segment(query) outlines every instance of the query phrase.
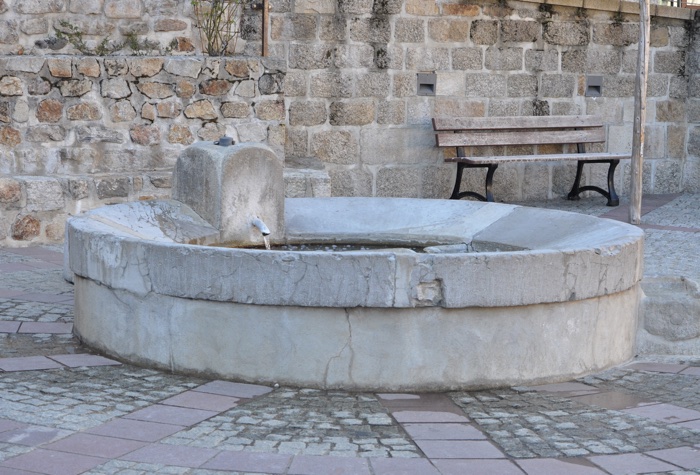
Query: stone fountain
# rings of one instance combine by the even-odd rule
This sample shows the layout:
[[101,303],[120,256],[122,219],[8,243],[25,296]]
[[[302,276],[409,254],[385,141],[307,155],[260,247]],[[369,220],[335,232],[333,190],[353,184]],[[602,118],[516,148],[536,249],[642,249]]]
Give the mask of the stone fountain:
[[[113,357],[136,364],[243,381],[315,387],[392,391],[476,388],[562,381],[622,363],[633,357],[639,305],[643,234],[638,228],[621,223],[573,213],[483,202],[386,198],[283,198],[282,164],[270,149],[261,145],[217,146],[210,142],[191,146],[180,155],[174,174],[173,200],[141,202],[104,207],[71,219],[67,227],[68,264],[75,281],[75,331],[85,343]],[[330,250],[267,250],[262,246],[267,234],[273,245],[315,243]],[[337,250],[352,243],[351,251]]]

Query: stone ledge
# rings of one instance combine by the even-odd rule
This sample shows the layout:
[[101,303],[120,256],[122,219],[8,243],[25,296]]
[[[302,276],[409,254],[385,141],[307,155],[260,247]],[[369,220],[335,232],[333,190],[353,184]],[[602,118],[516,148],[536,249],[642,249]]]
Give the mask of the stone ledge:
[[[639,6],[637,2],[622,0],[547,0],[543,1],[535,0],[519,0],[526,3],[543,3],[548,5],[578,8],[583,8],[589,10],[595,10],[639,14]],[[671,18],[676,19],[693,21],[695,14],[695,10],[684,8],[664,6],[662,5],[650,5],[650,15],[654,17]]]

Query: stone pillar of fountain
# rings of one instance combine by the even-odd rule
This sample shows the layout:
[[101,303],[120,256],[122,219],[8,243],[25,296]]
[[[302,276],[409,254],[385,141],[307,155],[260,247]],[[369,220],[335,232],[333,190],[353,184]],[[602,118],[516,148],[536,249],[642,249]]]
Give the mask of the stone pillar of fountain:
[[202,142],[193,145],[184,150],[178,158],[173,175],[173,198],[189,206],[204,219],[221,232],[221,242],[243,247],[263,244],[263,236],[260,229],[252,224],[257,217],[266,225],[270,232],[269,238],[271,242],[283,242],[285,233],[284,224],[284,192],[283,165],[271,149],[263,144],[241,144],[229,146],[215,145],[211,142]]

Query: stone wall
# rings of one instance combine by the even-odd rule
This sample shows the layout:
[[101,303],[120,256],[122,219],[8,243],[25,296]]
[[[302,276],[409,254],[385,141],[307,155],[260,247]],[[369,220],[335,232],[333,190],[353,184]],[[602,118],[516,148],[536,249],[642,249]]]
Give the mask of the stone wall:
[[[593,114],[605,117],[610,152],[630,150],[638,32],[637,3],[612,0],[497,1],[433,0],[270,0],[270,56],[261,59],[261,14],[246,8],[236,57],[202,58],[189,0],[0,0],[0,201],[0,244],[15,245],[60,240],[66,215],[112,202],[169,196],[169,173],[179,152],[195,140],[213,140],[225,133],[241,140],[268,143],[286,163],[288,192],[295,196],[329,194],[326,172],[330,174],[332,195],[446,198],[450,192],[456,166],[444,163],[442,152],[436,149],[430,124],[432,116],[465,116]],[[644,178],[646,192],[700,191],[700,95],[695,27],[691,10],[654,6]],[[574,171],[570,165],[549,163],[534,165],[503,165],[493,182],[498,200],[509,201],[558,197],[568,192]],[[60,41],[56,33],[67,28],[65,22],[83,30],[87,47],[134,38],[144,49],[126,47],[110,57],[81,55],[72,44]],[[584,94],[586,75],[603,75],[603,97],[587,98]],[[417,74],[436,73],[435,96],[418,95]],[[617,175],[619,192],[626,194],[628,165],[623,165]],[[484,182],[477,172],[464,178],[478,188]],[[586,181],[603,180],[604,169],[596,169]]]
[[[288,107],[287,157],[314,155],[326,162],[332,178],[332,194],[445,198],[450,194],[455,165],[445,165],[434,145],[430,122],[432,116],[484,116],[591,114],[603,116],[608,126],[609,151],[631,151],[638,32],[638,4],[632,2],[557,0],[551,2],[419,0],[298,0],[272,14],[271,34],[274,53],[285,59],[289,69],[284,90]],[[644,175],[645,191],[661,193],[700,189],[698,152],[685,153],[687,144],[693,147],[694,131],[689,134],[686,121],[689,94],[698,95],[691,69],[696,67],[689,49],[692,31],[689,10],[655,6],[652,11],[651,58]],[[554,198],[568,193],[576,165],[550,163],[534,165],[512,164],[500,166],[493,182],[497,199],[506,201]],[[434,72],[438,78],[434,97],[417,96],[417,73]],[[584,92],[587,74],[603,76],[602,98],[586,98]],[[626,194],[630,166],[624,164],[618,173],[618,190]],[[471,175],[472,189],[483,189],[483,176],[476,172]],[[604,170],[602,166],[585,179],[602,184]]]

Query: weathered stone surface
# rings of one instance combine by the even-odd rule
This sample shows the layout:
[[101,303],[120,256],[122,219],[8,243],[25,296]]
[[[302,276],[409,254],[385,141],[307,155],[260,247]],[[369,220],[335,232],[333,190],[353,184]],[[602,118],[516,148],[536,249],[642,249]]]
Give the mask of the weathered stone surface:
[[685,52],[679,51],[673,52],[661,51],[657,51],[654,56],[654,72],[659,73],[669,73],[682,76],[685,75],[686,65],[686,57]]
[[311,75],[310,92],[311,97],[339,98],[348,97],[352,97],[353,93],[353,74],[342,72],[321,72]]
[[96,59],[92,58],[82,58],[77,61],[77,72],[82,75],[95,78],[100,76],[101,70],[100,65]]
[[53,178],[43,177],[23,177],[26,194],[26,198],[27,204],[26,209],[30,211],[47,211],[63,209],[65,202],[63,194],[63,190],[59,181]]
[[177,52],[185,53],[194,52],[196,48],[195,48],[194,44],[190,38],[181,36],[176,38],[175,37],[173,50]]
[[0,144],[11,147],[18,145],[22,141],[20,132],[16,129],[9,126],[0,126]]
[[130,182],[129,177],[110,177],[96,180],[96,188],[98,199],[119,198],[125,198],[129,196]]
[[590,42],[588,26],[585,22],[549,22],[544,24],[543,29],[543,39],[549,44],[565,46],[581,46],[586,45]]
[[241,123],[236,126],[236,130],[241,143],[252,142],[264,142],[268,137],[268,128],[265,124],[250,122],[248,123]]
[[53,77],[66,78],[72,77],[72,67],[71,60],[66,58],[51,58],[47,60],[47,64],[50,72]]
[[443,4],[443,15],[457,16],[476,17],[481,13],[481,8],[477,5],[471,5],[463,4],[450,3],[446,4]]
[[68,189],[72,199],[77,200],[83,199],[89,197],[89,182],[87,179],[79,178],[72,178],[68,180]]
[[83,102],[69,107],[66,111],[66,115],[69,120],[99,120],[102,116],[100,107],[94,103]]
[[593,42],[599,44],[617,46],[627,46],[638,43],[639,35],[639,23],[623,23],[601,24],[595,24],[593,28]]
[[538,87],[538,82],[537,77],[526,74],[516,74],[508,76],[508,81],[507,88],[509,97],[531,97],[537,95]]
[[456,48],[452,50],[452,67],[456,70],[481,70],[483,67],[483,54],[481,48]]
[[534,50],[527,50],[525,53],[525,68],[529,71],[533,71],[537,72],[542,71],[557,71],[559,66],[559,52],[551,50],[546,51]]
[[115,143],[124,143],[124,138],[121,132],[117,130],[108,129],[101,126],[79,126],[75,128],[76,140],[81,143],[98,143],[102,142]]
[[19,182],[11,178],[0,177],[0,203],[4,205],[13,204],[19,203],[21,199],[22,195],[21,186]]
[[439,42],[465,42],[469,37],[469,21],[465,20],[457,20],[444,18],[430,20],[428,23],[428,32],[430,39]]
[[83,80],[66,80],[60,81],[59,86],[61,93],[64,97],[79,97],[86,94],[92,90],[93,82],[87,78]]
[[41,228],[41,222],[36,217],[29,215],[23,215],[25,216],[18,217],[12,225],[11,232],[12,238],[19,241],[29,241],[38,236],[39,236]]
[[7,96],[19,96],[23,94],[22,87],[22,82],[20,78],[12,76],[5,76],[0,79],[0,95]]
[[136,111],[130,101],[126,100],[120,100],[111,105],[109,109],[110,117],[113,122],[129,122],[133,121],[136,117]]
[[357,76],[356,83],[356,92],[359,97],[373,97],[384,98],[388,96],[390,92],[390,77],[388,74],[380,72],[368,72]]
[[143,11],[143,6],[141,0],[106,0],[103,9],[104,13],[108,18],[123,19],[138,19],[142,17]]
[[65,139],[66,133],[65,129],[58,125],[40,125],[32,127],[27,130],[26,137],[27,141],[32,142],[39,142],[62,141]]
[[182,103],[175,101],[162,101],[156,105],[158,117],[167,118],[174,118],[179,116],[182,111]]
[[[119,33],[125,36],[130,35],[143,36],[148,34],[150,30],[148,22],[140,21],[132,21],[130,22],[119,26]],[[134,53],[139,54],[143,54],[142,51],[147,51],[151,49],[147,47],[142,48],[138,47],[134,50]]]
[[168,142],[176,144],[188,145],[194,142],[194,137],[191,131],[188,126],[179,124],[173,124],[169,129],[167,137]]
[[38,73],[43,67],[46,59],[42,57],[21,56],[16,57],[10,57],[6,59],[6,64],[5,66],[7,71],[13,71],[33,73]]
[[152,99],[162,99],[176,95],[172,85],[166,83],[156,82],[142,82],[135,85],[142,94]]
[[202,69],[203,64],[200,60],[184,58],[171,58],[166,60],[164,66],[165,71],[180,76],[194,78],[198,77]]
[[673,122],[682,123],[686,117],[685,103],[681,101],[675,101],[661,101],[656,103],[656,122]]
[[49,30],[48,23],[47,19],[39,18],[32,18],[21,22],[20,27],[22,32],[28,35],[34,35],[47,34]]
[[284,101],[280,99],[278,100],[263,100],[256,104],[254,108],[258,119],[265,120],[275,120],[282,121],[286,118]]
[[207,95],[215,96],[219,96],[226,95],[230,91],[232,87],[232,83],[226,80],[215,79],[212,79],[201,82],[199,86],[200,93]]
[[394,100],[390,101],[383,101],[378,104],[377,109],[377,123],[383,125],[387,124],[392,125],[400,125],[406,123],[406,107],[403,100]]
[[292,40],[296,41],[311,40],[315,39],[317,27],[317,19],[315,15],[309,14],[295,14],[287,16],[278,16],[272,17],[270,28],[270,35],[272,40],[277,41],[287,41]]
[[226,127],[222,124],[218,124],[210,122],[201,127],[198,131],[197,135],[201,140],[208,141],[216,141],[221,137],[227,134]]
[[154,121],[157,115],[157,110],[155,105],[148,103],[144,103],[141,110],[141,117],[148,120],[153,121]]
[[128,61],[129,72],[135,77],[151,77],[159,73],[163,67],[164,61],[160,58],[130,58]]
[[332,64],[333,56],[333,51],[331,46],[322,44],[321,45],[307,44],[291,44],[289,54],[289,68],[309,70],[312,69],[326,69]]
[[436,0],[406,0],[405,9],[406,13],[412,15],[431,16],[439,14],[439,11]]
[[122,78],[117,78],[113,79],[106,79],[101,82],[101,96],[112,99],[122,99],[130,96],[131,92],[128,81]]
[[243,81],[238,83],[235,89],[235,94],[240,97],[251,98],[255,97],[256,95],[255,81],[251,80]]
[[101,13],[104,2],[104,0],[70,0],[70,6],[69,8],[72,13],[89,14],[95,15]]
[[417,80],[415,74],[405,73],[399,73],[394,74],[393,79],[392,92],[394,96],[398,98],[415,96],[417,87]]
[[375,50],[371,45],[363,44],[341,44],[336,47],[334,51],[334,59],[333,63],[335,67],[343,69],[366,68],[371,67],[375,61]]
[[178,13],[178,8],[181,3],[177,0],[145,0],[144,3],[146,12],[147,12],[152,16],[176,16]]
[[0,20],[0,44],[16,44],[19,40],[19,25],[17,21],[11,20]]
[[401,47],[394,45],[390,45],[374,44],[374,54],[373,63],[374,67],[382,70],[391,69],[403,69],[404,57],[403,50]]
[[9,123],[10,123],[11,119],[11,106],[9,102],[0,102],[0,122]]
[[542,76],[540,92],[543,97],[572,97],[574,93],[576,84],[576,77],[572,75],[564,75],[546,74]]
[[466,89],[468,97],[477,97],[481,96],[486,97],[502,97],[506,95],[507,91],[507,80],[506,76],[473,73],[465,74],[466,80]]
[[477,20],[472,23],[470,34],[473,43],[479,45],[492,45],[496,43],[498,39],[498,22],[491,20]]
[[332,0],[296,0],[294,9],[295,13],[310,13],[331,14],[335,13],[336,2]]
[[395,24],[395,33],[394,35],[395,41],[403,43],[422,43],[425,39],[425,30],[424,21],[420,19],[398,18]]
[[13,8],[15,12],[23,14],[35,14],[58,13],[62,12],[64,10],[65,4],[64,0],[15,0],[13,3]]
[[133,142],[140,145],[145,145],[147,146],[159,144],[161,139],[159,127],[152,125],[141,125],[130,128],[130,136]]
[[245,118],[250,116],[251,110],[250,105],[246,102],[224,102],[221,107],[221,112],[223,117],[230,118]]
[[104,65],[105,69],[108,75],[113,77],[120,76],[124,76],[129,73],[128,64],[126,59],[118,58],[120,59],[104,59]]
[[534,21],[508,20],[503,20],[501,23],[501,40],[505,42],[514,42],[518,43],[527,42],[536,42],[540,36],[541,30],[541,23]]
[[415,47],[410,46],[406,48],[406,69],[423,71],[442,70],[449,70],[449,48]]
[[289,122],[290,126],[311,126],[323,124],[327,121],[327,113],[325,101],[293,101],[289,107]]
[[5,0],[0,0],[0,14],[8,11],[8,6]]
[[163,32],[182,31],[187,29],[188,24],[184,21],[178,19],[172,18],[160,18],[154,21],[154,32]]
[[37,107],[36,116],[39,122],[49,122],[53,123],[57,122],[62,118],[63,108],[62,102],[52,99],[47,99],[40,102]]
[[29,103],[25,100],[18,100],[15,105],[12,115],[13,120],[19,123],[26,123],[29,119]]
[[258,89],[262,95],[268,95],[275,94],[283,92],[284,86],[284,82],[285,74],[281,73],[276,73],[272,74],[263,74],[258,81]]
[[215,109],[212,103],[208,100],[199,100],[188,105],[185,109],[184,113],[186,117],[191,118],[196,118],[208,120],[214,119],[218,117]]
[[353,125],[360,126],[369,124],[373,122],[375,117],[375,110],[374,101],[369,99],[357,99],[350,102],[344,102],[336,101],[331,103],[330,108],[329,120],[332,125]]
[[249,66],[247,60],[237,59],[230,59],[225,62],[224,69],[232,76],[238,78],[248,78],[250,75],[250,71]]
[[340,164],[350,164],[357,163],[359,153],[359,145],[356,137],[351,132],[343,130],[332,130],[314,133],[311,138],[311,147],[313,155],[326,162]]
[[196,92],[196,86],[192,82],[185,80],[177,81],[175,90],[178,97],[185,99],[191,98]]
[[522,48],[507,48],[489,47],[485,54],[485,67],[489,70],[497,71],[500,70],[521,70],[523,65],[523,52]]

